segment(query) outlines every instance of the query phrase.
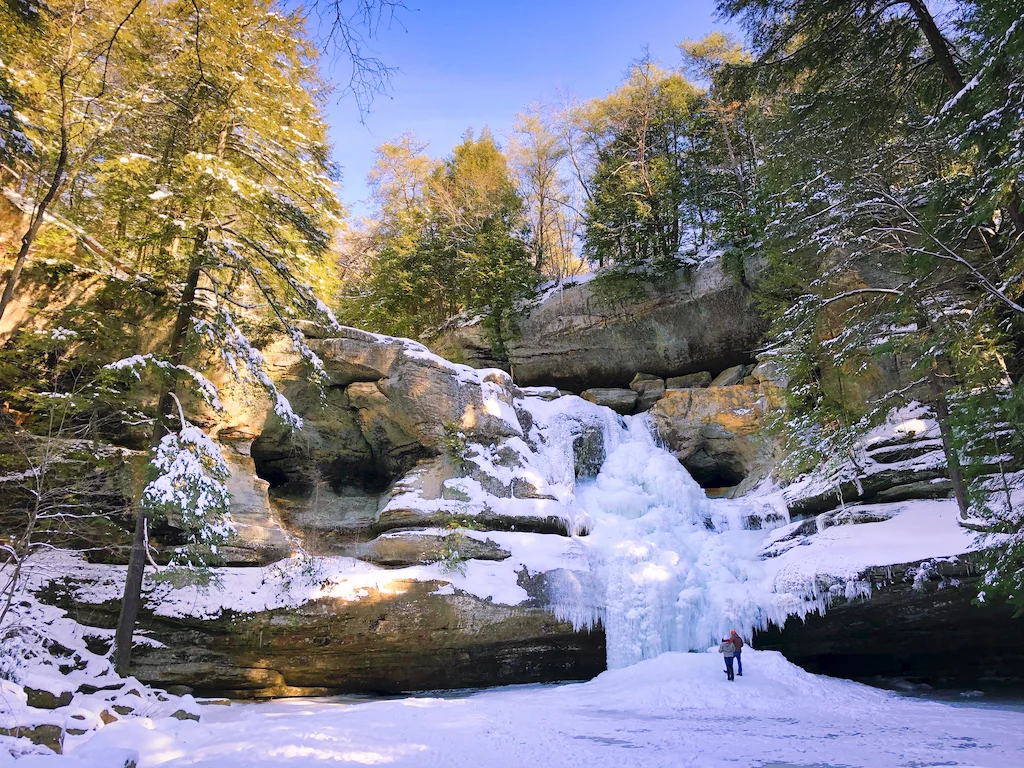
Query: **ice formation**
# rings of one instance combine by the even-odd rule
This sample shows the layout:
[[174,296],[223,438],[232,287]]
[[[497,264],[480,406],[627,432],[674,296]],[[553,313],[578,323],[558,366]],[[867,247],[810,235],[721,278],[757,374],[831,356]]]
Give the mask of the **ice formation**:
[[766,585],[764,566],[759,556],[766,533],[743,528],[743,507],[732,502],[711,500],[671,453],[658,445],[649,416],[644,415],[605,423],[606,458],[596,478],[575,486],[575,501],[589,519],[590,535],[578,539],[589,559],[589,573],[561,573],[552,578],[552,608],[558,617],[572,621],[576,627],[590,627],[601,621],[606,632],[609,668],[618,668],[671,651],[704,650],[733,627],[745,634],[775,614],[776,599]]

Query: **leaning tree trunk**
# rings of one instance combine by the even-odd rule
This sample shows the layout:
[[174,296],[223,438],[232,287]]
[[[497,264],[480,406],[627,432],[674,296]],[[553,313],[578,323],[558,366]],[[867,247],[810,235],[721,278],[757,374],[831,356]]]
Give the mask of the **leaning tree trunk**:
[[[140,505],[136,518],[133,540],[130,552],[123,598],[115,636],[113,660],[117,674],[125,675],[129,668],[132,649],[132,639],[141,601],[144,571],[147,558],[147,530],[150,523],[150,515],[144,505]],[[175,366],[169,386],[163,389],[158,403],[157,420],[154,430],[153,443],[157,445],[167,432],[167,415],[172,412],[176,391],[177,367],[183,363],[186,337],[192,321],[206,235],[204,229],[197,238],[195,250],[176,318],[170,343],[170,361]]]
[[[954,54],[934,19],[924,0],[908,0],[912,11],[935,59],[941,70],[952,98],[962,93],[966,85],[965,80],[957,65]],[[1005,202],[1007,212],[1017,231],[1024,232],[1024,214],[1021,210],[1021,198],[1018,184],[1014,180],[1010,185]],[[994,152],[990,143],[983,134],[979,139],[978,144],[984,161],[990,168],[1002,162],[1002,158]]]

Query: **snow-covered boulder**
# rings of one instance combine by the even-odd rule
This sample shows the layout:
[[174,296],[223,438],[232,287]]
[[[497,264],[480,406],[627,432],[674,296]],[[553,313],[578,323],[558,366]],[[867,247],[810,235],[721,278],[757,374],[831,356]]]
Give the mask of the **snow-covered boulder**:
[[322,358],[333,386],[364,385],[356,388],[355,406],[361,411],[365,434],[376,420],[383,418],[427,448],[438,449],[445,436],[446,424],[455,425],[473,439],[487,442],[522,433],[522,429],[512,407],[514,389],[511,377],[502,370],[478,370],[448,362],[416,342],[343,328],[336,337],[313,342],[312,346]]
[[636,407],[639,396],[637,392],[630,388],[598,387],[585,390],[581,395],[584,399],[595,404],[610,408],[618,413],[625,415],[632,414]]

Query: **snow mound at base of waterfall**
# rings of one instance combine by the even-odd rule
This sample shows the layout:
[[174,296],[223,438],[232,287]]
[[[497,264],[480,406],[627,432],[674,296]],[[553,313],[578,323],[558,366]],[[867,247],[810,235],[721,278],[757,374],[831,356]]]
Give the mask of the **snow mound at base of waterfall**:
[[0,747],[0,764],[31,768],[122,768],[126,752],[137,753],[137,767],[261,768],[265,766],[374,765],[459,768],[586,767],[701,768],[795,766],[870,768],[949,766],[997,768],[1024,763],[1024,713],[912,700],[855,683],[808,674],[775,653],[744,650],[745,675],[728,683],[718,653],[669,653],[625,669],[610,671],[587,683],[556,686],[518,686],[465,694],[429,693],[412,697],[371,701],[355,698],[289,700],[204,708],[200,722],[130,717],[102,728],[95,735],[67,738],[65,756],[36,757],[8,764]]

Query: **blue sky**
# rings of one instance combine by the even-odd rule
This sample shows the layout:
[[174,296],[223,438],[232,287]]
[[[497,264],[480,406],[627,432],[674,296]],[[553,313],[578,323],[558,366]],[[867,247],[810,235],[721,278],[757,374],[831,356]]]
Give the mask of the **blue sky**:
[[[372,163],[372,148],[409,130],[428,143],[430,155],[445,156],[469,126],[477,131],[488,125],[500,140],[510,130],[515,113],[534,101],[554,101],[560,91],[570,91],[584,99],[605,95],[621,81],[630,61],[640,56],[646,48],[666,65],[680,62],[676,44],[685,39],[695,39],[725,25],[716,19],[712,0],[407,0],[409,11],[400,14],[400,23],[382,30],[372,44],[374,53],[390,66],[398,68],[390,94],[376,98],[362,125],[353,99],[332,100],[327,110],[336,161],[343,167],[342,198],[354,213],[361,212],[357,201],[366,196],[365,176]],[[347,72],[340,66],[326,75],[341,78]]]

